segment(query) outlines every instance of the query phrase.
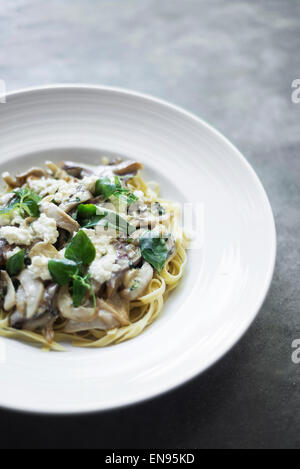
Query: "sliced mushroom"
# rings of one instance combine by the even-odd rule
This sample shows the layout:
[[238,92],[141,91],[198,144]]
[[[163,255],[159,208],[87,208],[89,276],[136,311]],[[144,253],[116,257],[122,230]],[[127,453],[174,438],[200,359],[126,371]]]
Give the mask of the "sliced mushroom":
[[127,273],[124,279],[124,286],[127,287],[120,292],[121,297],[126,299],[130,301],[134,300],[141,296],[144,293],[153,277],[153,269],[149,263],[145,262],[141,268],[132,270]]
[[25,314],[27,319],[32,318],[38,309],[44,293],[44,286],[41,280],[35,279],[33,274],[29,269],[24,269],[21,273],[18,278],[25,292],[26,298],[26,312]]
[[12,177],[10,173],[6,171],[2,173],[2,177],[4,181],[8,186],[13,188],[18,187],[18,185],[16,179]]
[[24,219],[24,224],[27,229],[31,223],[37,219],[38,218],[32,217],[28,217]]
[[26,181],[28,177],[33,177],[40,178],[44,176],[46,176],[46,172],[42,169],[38,167],[33,167],[28,170],[27,171],[16,176],[16,181],[19,187],[23,185]]
[[70,161],[63,161],[59,163],[60,168],[66,172],[70,175],[74,177],[82,177],[84,176],[93,174],[92,170],[86,165]]
[[1,238],[0,241],[0,265],[3,265],[5,263],[6,259],[6,253],[9,248],[9,246],[7,242],[4,238]]
[[138,170],[143,168],[142,164],[136,161],[131,160],[127,160],[116,164],[104,165],[98,165],[98,166],[86,164],[78,163],[70,161],[64,161],[60,163],[61,168],[74,177],[82,178],[86,176],[95,175],[99,177],[118,175],[123,175],[130,174],[132,177]]
[[93,197],[91,193],[83,188],[79,187],[77,191],[75,192],[71,198],[64,202],[59,205],[59,206],[63,211],[68,212],[80,204],[89,200]]
[[73,302],[68,289],[68,285],[60,288],[58,295],[58,308],[63,318],[79,321],[83,321],[83,322],[91,320],[95,317],[95,309],[93,306],[89,307],[84,306],[74,307]]
[[129,269],[129,265],[128,265],[120,271],[118,272],[113,272],[111,277],[109,281],[107,281],[107,288],[106,290],[107,294],[107,298],[109,298],[113,296],[117,291],[121,285],[122,285],[124,276],[128,270]]
[[125,161],[120,163],[113,167],[114,169],[113,168],[114,173],[118,175],[135,174],[138,170],[143,169],[143,165],[139,162],[131,160],[127,160]]
[[97,306],[100,312],[103,311],[111,313],[119,322],[122,326],[130,324],[129,313],[129,302],[125,301],[117,294],[114,294],[111,298],[106,300],[102,299],[97,299]]
[[29,256],[31,259],[36,256],[40,256],[42,255],[46,257],[51,259],[60,257],[59,253],[55,247],[52,244],[43,242],[37,242],[31,249],[29,253]]
[[105,330],[129,324],[129,311],[128,302],[123,300],[117,295],[107,301],[97,298],[97,308],[81,306],[76,308],[73,305],[72,299],[68,291],[68,287],[61,287],[58,296],[58,307],[61,314],[64,318],[69,319],[65,329],[68,332],[72,332],[95,328]]
[[21,312],[24,318],[25,317],[26,309],[26,296],[25,291],[22,285],[19,285],[19,286],[16,293],[16,303],[17,311]]
[[120,326],[120,322],[109,312],[103,311],[99,311],[96,318],[86,322],[81,322],[70,320],[67,323],[64,330],[68,333],[71,333],[95,329],[103,330],[104,331],[112,329]]
[[40,178],[47,175],[43,169],[36,167],[32,167],[27,171],[18,175],[14,178],[11,176],[9,172],[6,172],[2,173],[2,177],[5,182],[11,187],[20,187],[26,182],[27,178],[32,176],[35,177]]
[[10,316],[10,326],[16,329],[24,329],[33,331],[34,330],[46,327],[50,323],[54,320],[55,322],[56,317],[53,317],[52,313],[47,311],[41,314],[36,314],[32,319],[26,319],[23,314],[17,310]]
[[44,334],[49,343],[53,340],[53,333],[52,326],[58,316],[58,312],[56,302],[56,294],[59,286],[53,283],[46,288],[42,299],[38,309],[32,318],[28,318],[25,316],[23,307],[25,292],[22,286],[19,286],[17,293],[19,300],[17,298],[17,310],[10,316],[10,325],[17,329],[25,329],[29,330],[44,329]]
[[45,306],[46,310],[49,311],[53,312],[57,311],[57,294],[59,287],[56,283],[50,283],[45,290],[44,298]]
[[56,165],[56,164],[51,161],[46,161],[45,163],[46,167],[50,170],[50,172],[54,177],[58,179],[62,179],[68,182],[72,179],[67,173],[67,172],[62,169]]
[[5,311],[9,311],[10,310],[15,306],[16,302],[16,298],[15,289],[13,284],[7,272],[2,270],[0,272],[0,287],[4,294],[4,298],[3,307]]
[[58,251],[62,250],[66,245],[70,239],[71,236],[70,232],[67,231],[61,228],[58,228],[59,234],[59,235],[55,244],[56,247]]
[[59,314],[57,304],[57,294],[59,287],[56,283],[52,283],[45,289],[44,299],[43,300],[46,311],[49,314],[44,314],[43,330],[45,338],[49,343],[53,341],[54,336],[53,325]]
[[76,221],[53,203],[46,202],[40,204],[40,208],[41,212],[45,213],[49,217],[55,219],[58,227],[62,228],[72,234],[75,231],[79,230],[80,226],[77,221]]
[[175,249],[175,243],[174,239],[170,234],[166,240],[166,246],[168,250],[168,252],[167,254],[169,258],[174,253]]

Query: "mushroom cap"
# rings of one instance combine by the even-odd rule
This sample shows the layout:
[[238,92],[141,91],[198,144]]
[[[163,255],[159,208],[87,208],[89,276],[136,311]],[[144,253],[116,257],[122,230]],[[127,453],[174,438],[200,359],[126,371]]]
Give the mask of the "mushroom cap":
[[29,256],[31,259],[36,256],[40,256],[42,255],[51,259],[56,258],[60,258],[60,254],[57,250],[52,244],[44,242],[37,242],[31,249],[29,253]]
[[148,262],[144,262],[143,266],[139,269],[135,269],[128,272],[124,280],[124,284],[126,288],[120,292],[121,297],[130,301],[134,300],[141,296],[147,288],[149,284],[153,277],[153,269]]
[[73,305],[73,301],[70,295],[69,291],[68,286],[64,286],[59,289],[57,303],[59,311],[64,318],[69,319],[76,321],[83,321],[83,322],[92,320],[95,316],[95,307],[88,307],[82,306],[76,307]]
[[123,160],[117,162],[117,164],[99,165],[93,165],[68,161],[64,161],[60,163],[60,167],[64,170],[69,174],[75,177],[82,177],[86,176],[95,175],[99,177],[119,175],[125,175],[130,174],[132,177],[138,170],[143,168],[143,165],[139,162],[132,160],[121,161]]
[[56,222],[57,226],[64,229],[73,235],[74,232],[79,230],[80,226],[76,220],[71,217],[60,208],[54,204],[50,202],[45,202],[40,204],[40,208],[41,212],[46,214],[50,218],[54,218]]
[[21,273],[18,278],[24,290],[26,298],[26,318],[32,318],[38,309],[44,293],[44,287],[43,282],[38,279],[35,279],[33,273],[28,269],[24,269]]
[[18,175],[14,178],[13,178],[8,171],[2,173],[2,177],[5,182],[11,187],[21,187],[26,181],[28,177],[35,177],[40,178],[44,176],[46,176],[46,172],[42,169],[38,167],[33,167],[31,168],[25,172]]
[[104,331],[112,329],[120,326],[119,322],[111,313],[104,311],[100,310],[97,314],[96,318],[86,322],[80,322],[72,320],[68,320],[66,325],[64,331],[68,333],[71,333],[95,329],[103,330]]
[[16,295],[14,286],[7,272],[2,270],[0,272],[0,284],[6,287],[6,293],[4,297],[4,302],[3,307],[5,311],[9,311],[10,310],[15,306],[16,302]]
[[124,301],[117,295],[107,300],[97,298],[97,303],[96,308],[84,306],[74,307],[67,285],[60,288],[58,296],[58,308],[62,316],[63,317],[69,320],[66,327],[66,331],[71,332],[95,328],[106,330],[123,325],[127,325],[130,323],[128,302]]

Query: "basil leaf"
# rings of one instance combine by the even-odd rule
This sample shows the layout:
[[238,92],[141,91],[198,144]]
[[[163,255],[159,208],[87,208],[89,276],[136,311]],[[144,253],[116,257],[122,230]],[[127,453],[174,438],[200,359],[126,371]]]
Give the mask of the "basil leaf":
[[27,188],[23,188],[25,189],[20,189],[13,191],[15,195],[14,200],[14,205],[11,206],[15,209],[18,208],[20,211],[21,215],[25,217],[29,215],[29,216],[37,218],[40,214],[38,204],[42,198],[37,194],[33,192]]
[[32,199],[26,199],[21,205],[21,207],[25,213],[26,212],[29,216],[36,218],[38,218],[40,213],[39,208],[37,202]]
[[23,199],[25,200],[29,199],[37,203],[39,203],[42,199],[42,197],[34,192],[28,189],[24,189],[25,193],[24,192]]
[[96,251],[94,245],[88,237],[84,232],[85,231],[80,230],[72,239],[66,248],[65,254],[65,258],[72,260],[78,263],[83,263],[81,264],[87,265],[91,264],[94,259],[96,255]]
[[72,276],[76,274],[78,270],[78,266],[76,262],[66,259],[58,260],[54,259],[48,261],[48,268],[50,273],[52,277],[55,282],[62,286],[68,284],[72,277]]
[[18,275],[24,268],[24,260],[25,250],[23,249],[18,252],[9,258],[6,263],[6,269],[8,273],[11,277]]
[[160,273],[162,269],[167,258],[167,254],[168,252],[165,239],[160,237],[153,237],[152,233],[148,230],[140,239],[140,243],[142,255],[147,262],[148,262]]
[[96,215],[97,208],[95,205],[91,204],[80,204],[77,209],[77,217],[76,217],[78,221],[82,227],[89,228],[93,227],[97,225],[99,221],[104,215]]
[[115,176],[113,183],[110,178],[106,177],[97,180],[95,187],[95,195],[102,195],[106,200],[112,196],[119,198],[121,195],[129,206],[138,199],[130,190],[122,186],[121,182],[118,176]]
[[77,209],[77,218],[79,221],[82,220],[88,219],[95,215],[96,213],[97,208],[96,207],[94,204],[80,204]]
[[80,306],[83,300],[86,293],[87,288],[87,284],[85,282],[83,278],[76,274],[73,278],[73,303],[75,307],[76,307]]
[[104,178],[99,179],[96,181],[95,190],[95,196],[103,195],[105,199],[109,198],[116,190],[117,189],[116,180],[115,178],[115,183],[111,182],[111,181],[108,177],[104,177]]

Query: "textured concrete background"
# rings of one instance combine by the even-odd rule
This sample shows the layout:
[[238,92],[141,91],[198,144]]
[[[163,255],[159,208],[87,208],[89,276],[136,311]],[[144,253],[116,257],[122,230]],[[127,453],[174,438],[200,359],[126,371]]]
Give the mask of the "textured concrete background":
[[300,38],[299,24],[300,2],[296,0],[171,0],[1,0],[0,17],[0,78],[6,81],[7,89],[58,82],[88,82],[127,87],[158,96],[185,107],[210,122],[236,143],[258,173],[269,195],[276,219],[278,234],[278,258],[274,280],[267,299],[256,321],[241,342],[216,366],[187,385],[153,401],[123,410],[84,417],[55,418],[24,415],[6,411],[0,411],[0,447],[148,447],[152,448],[281,447],[300,447],[300,367],[291,362],[291,341],[300,337],[300,157],[299,106],[291,102],[291,82],[300,77],[299,62]]

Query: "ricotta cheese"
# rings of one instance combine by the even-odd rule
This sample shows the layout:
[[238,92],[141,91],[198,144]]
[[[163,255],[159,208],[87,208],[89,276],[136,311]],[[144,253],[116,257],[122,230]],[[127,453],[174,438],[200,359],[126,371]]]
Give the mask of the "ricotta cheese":
[[115,254],[115,251],[112,245],[110,244],[113,238],[110,236],[106,236],[102,232],[100,236],[94,229],[86,229],[84,228],[83,230],[85,233],[90,239],[94,245],[96,250],[96,257],[100,258],[104,255],[108,253],[113,254]]
[[5,253],[5,256],[6,260],[7,260],[14,255],[18,253],[21,249],[20,247],[15,247],[15,248],[9,251],[8,249]]
[[33,239],[32,235],[29,229],[24,227],[25,228],[22,228],[11,226],[0,227],[0,238],[4,238],[10,244],[30,245]]
[[41,255],[42,256],[35,256],[31,259],[32,263],[31,264],[28,268],[32,273],[35,279],[36,278],[40,278],[43,280],[49,280],[52,278],[50,273],[48,269],[48,262],[50,259],[45,256]]
[[89,273],[91,276],[93,278],[101,284],[109,280],[114,272],[118,272],[121,268],[121,266],[115,263],[117,259],[117,254],[115,249],[110,242],[114,239],[110,236],[102,235],[100,236],[92,229],[83,229],[94,245],[96,250],[96,255],[95,259],[92,263],[89,268]]
[[43,240],[44,242],[54,244],[57,239],[59,234],[56,227],[56,222],[53,218],[47,217],[43,212],[38,219],[31,224],[31,227],[35,237]]
[[79,184],[74,181],[67,182],[64,180],[57,180],[53,178],[47,178],[43,177],[38,179],[28,178],[27,182],[30,189],[38,194],[43,197],[48,195],[52,195],[56,203],[61,203],[69,199],[78,189]]
[[107,254],[100,258],[96,258],[92,263],[89,268],[89,272],[92,278],[93,278],[101,284],[109,280],[114,272],[120,271],[120,266],[115,263],[116,259],[116,255],[112,254]]

